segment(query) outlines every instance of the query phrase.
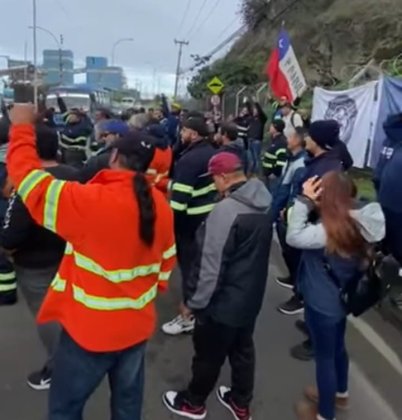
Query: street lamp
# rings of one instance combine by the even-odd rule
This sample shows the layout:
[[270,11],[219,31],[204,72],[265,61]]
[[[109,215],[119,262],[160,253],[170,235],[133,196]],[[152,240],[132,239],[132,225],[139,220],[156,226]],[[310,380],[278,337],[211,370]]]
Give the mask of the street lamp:
[[132,38],[122,38],[118,40],[114,43],[112,50],[111,59],[111,64],[113,67],[115,60],[115,53],[116,47],[120,44],[124,42],[132,42],[135,40]]
[[36,0],[33,0],[33,54],[34,76],[33,85],[34,83],[33,89],[34,87],[34,104],[37,109],[38,103],[38,81],[37,60],[37,5]]
[[[60,35],[60,36],[59,40],[57,37],[54,33],[47,29],[43,27],[36,25],[36,30],[41,30],[41,31],[46,33],[52,37],[56,44],[59,51],[59,66],[60,84],[64,83],[63,82],[63,58],[62,54],[63,42],[63,35]],[[34,29],[34,27],[30,26],[29,25],[29,29]]]

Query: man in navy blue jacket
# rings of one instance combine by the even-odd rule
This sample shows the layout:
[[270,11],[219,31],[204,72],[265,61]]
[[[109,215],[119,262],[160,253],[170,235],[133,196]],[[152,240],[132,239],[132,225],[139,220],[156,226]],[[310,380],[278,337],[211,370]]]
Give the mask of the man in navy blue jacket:
[[378,199],[383,209],[386,220],[386,244],[389,250],[396,260],[402,265],[402,194],[398,193],[400,186],[402,170],[402,113],[390,116],[384,124],[384,129],[387,137],[385,141],[375,173],[374,180],[378,195]]
[[[315,176],[321,177],[331,171],[342,171],[344,168],[338,152],[331,149],[339,140],[339,126],[337,122],[333,120],[321,120],[311,124],[308,135],[305,137],[306,145],[306,150],[309,156],[305,162],[305,168],[298,180],[298,183],[292,191],[292,196],[290,199],[291,206],[296,197],[301,194],[304,182]],[[288,315],[296,315],[304,312],[304,307],[300,297],[297,292],[297,279],[296,284],[293,290],[293,296],[286,302],[278,307],[279,312]],[[291,353],[293,357],[304,360],[309,360],[312,356],[311,344],[309,340],[304,343],[292,349]],[[301,251],[292,248],[293,267],[298,267]]]

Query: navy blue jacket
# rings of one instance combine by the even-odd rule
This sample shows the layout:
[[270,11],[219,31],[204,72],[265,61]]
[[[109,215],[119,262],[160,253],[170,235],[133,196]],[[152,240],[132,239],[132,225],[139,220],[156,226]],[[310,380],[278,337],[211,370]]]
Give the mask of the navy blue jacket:
[[315,176],[322,177],[327,173],[333,171],[343,171],[343,165],[337,152],[329,151],[319,156],[314,158],[307,158],[305,162],[305,168],[303,172],[298,179],[298,183],[293,190],[289,201],[290,205],[294,202],[295,198],[303,192],[303,184],[309,179]]
[[199,226],[206,218],[214,206],[216,195],[216,189],[211,176],[208,175],[208,162],[217,151],[208,139],[200,139],[187,147],[181,155],[175,166],[173,178],[172,179],[171,206],[174,211],[176,233],[191,235],[195,233]]
[[402,195],[400,192],[400,187],[402,171],[402,114],[390,116],[384,124],[384,128],[387,138],[384,143],[379,162],[375,171],[374,180],[378,195],[378,199],[382,207],[385,214],[387,234],[386,235],[386,245],[393,256],[402,264]]

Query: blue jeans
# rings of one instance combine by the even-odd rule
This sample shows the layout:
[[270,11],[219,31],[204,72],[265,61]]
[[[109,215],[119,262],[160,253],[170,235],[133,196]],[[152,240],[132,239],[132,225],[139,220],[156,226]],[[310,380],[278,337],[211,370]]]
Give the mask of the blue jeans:
[[262,140],[249,139],[249,145],[251,160],[250,168],[249,169],[250,173],[255,174],[260,174],[261,162]]
[[141,416],[144,385],[144,371],[145,343],[139,344],[122,351],[101,353],[94,353],[83,349],[63,330],[58,349],[55,356],[49,400],[49,413],[48,420],[82,420],[84,407],[89,398],[100,384],[105,376],[108,375],[111,392],[111,420],[140,420]]
[[315,311],[309,307],[305,307],[305,318],[310,332],[315,354],[316,370],[316,378],[319,395],[319,412],[320,416],[327,420],[333,420],[335,417],[335,403],[336,393],[344,393],[348,391],[348,382],[349,360],[345,344],[346,322],[346,318],[339,319],[327,316]]

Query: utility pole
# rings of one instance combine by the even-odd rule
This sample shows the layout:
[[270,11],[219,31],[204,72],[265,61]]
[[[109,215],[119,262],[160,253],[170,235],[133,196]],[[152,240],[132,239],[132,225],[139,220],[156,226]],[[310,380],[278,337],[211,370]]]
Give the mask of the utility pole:
[[63,59],[63,48],[64,38],[62,34],[60,35],[59,52],[59,63],[60,81],[60,85],[63,85],[64,79]]
[[32,15],[33,21],[33,54],[34,76],[33,80],[34,100],[34,104],[37,109],[38,103],[38,68],[37,55],[37,7],[36,0],[33,0],[33,17]]
[[180,40],[182,41],[178,40],[174,40],[175,45],[179,45],[178,57],[176,73],[175,87],[174,92],[174,99],[176,99],[178,94],[179,80],[180,79],[181,65],[182,54],[183,46],[185,46],[189,45],[189,41]]

